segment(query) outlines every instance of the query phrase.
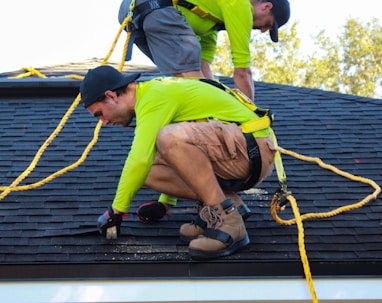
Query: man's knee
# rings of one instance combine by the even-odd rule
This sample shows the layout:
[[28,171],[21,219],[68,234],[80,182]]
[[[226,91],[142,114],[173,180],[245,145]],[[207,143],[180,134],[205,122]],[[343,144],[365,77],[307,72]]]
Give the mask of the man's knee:
[[158,151],[162,154],[166,151],[171,148],[175,148],[179,143],[187,141],[186,140],[187,136],[182,126],[182,122],[177,124],[171,124],[163,127],[158,133],[156,143]]

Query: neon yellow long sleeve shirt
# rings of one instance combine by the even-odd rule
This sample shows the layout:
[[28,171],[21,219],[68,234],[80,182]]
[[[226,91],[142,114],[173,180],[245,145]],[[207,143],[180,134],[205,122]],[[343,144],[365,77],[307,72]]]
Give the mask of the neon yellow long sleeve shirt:
[[[249,0],[188,0],[203,9],[224,23],[230,42],[233,63],[236,68],[245,68],[250,67],[251,61],[250,44],[251,32],[253,25],[253,8]],[[181,6],[177,6],[177,9],[181,11],[199,39],[202,51],[201,58],[209,62],[212,62],[216,52],[217,32],[212,29],[215,23],[207,18],[201,18],[189,10]]]
[[[209,84],[196,80],[190,79],[167,77],[169,78],[158,78],[145,82],[137,83],[136,90],[136,103],[135,107],[136,117],[136,125],[134,137],[129,154],[125,162],[112,207],[119,211],[125,212],[129,209],[131,201],[136,193],[143,185],[148,174],[156,153],[156,141],[157,135],[161,128],[168,124],[199,119],[213,118],[224,121],[243,123],[257,119],[257,115],[229,94]],[[268,131],[264,130],[255,133],[256,137],[268,137]]]

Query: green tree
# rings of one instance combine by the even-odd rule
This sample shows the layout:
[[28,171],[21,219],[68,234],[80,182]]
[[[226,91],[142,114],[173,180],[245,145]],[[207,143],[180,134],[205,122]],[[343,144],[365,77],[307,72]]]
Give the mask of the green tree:
[[[298,24],[294,23],[289,35],[280,32],[280,42],[276,44],[270,41],[268,35],[259,33],[258,31],[253,31],[250,45],[253,64],[252,69],[253,76],[255,80],[282,84],[299,85],[302,77],[301,70],[306,63],[299,51],[300,40],[297,36],[296,25]],[[232,77],[233,73],[232,57],[231,57],[229,40],[226,32],[220,32],[219,37],[216,55],[211,67],[214,74],[226,76]]]
[[331,41],[325,34],[324,29],[316,36],[315,43],[318,48],[312,54],[308,54],[307,63],[304,69],[304,77],[301,84],[306,87],[323,89],[323,90],[340,92],[340,76],[341,72],[339,50],[336,44]]
[[[310,54],[303,53],[301,49],[301,40],[298,36],[297,23],[288,24],[279,32],[280,42],[276,44],[270,41],[268,36],[254,30],[251,41],[251,52],[253,64],[252,69],[254,80],[297,86],[301,86],[345,93],[368,97],[382,97],[382,82],[381,77],[382,61],[382,29],[375,18],[365,25],[354,19],[349,19],[338,37],[333,41],[326,36],[325,30],[321,30],[315,37],[315,48]],[[212,65],[213,72],[218,75],[232,76],[233,70],[228,37],[224,31],[219,36],[219,42],[215,59]]]
[[382,42],[382,29],[375,18],[364,25],[355,19],[349,19],[344,27],[344,31],[340,36],[340,47],[342,50],[342,72],[339,80],[344,87],[345,92],[356,95],[371,97],[375,96],[377,88],[381,86]]
[[230,44],[228,36],[225,31],[220,31],[218,35],[218,41],[216,54],[213,62],[211,65],[212,72],[216,75],[226,76],[231,77],[233,76],[233,67],[231,54],[230,49]]
[[288,29],[287,34],[280,31],[279,36],[280,35],[279,43],[274,43],[270,41],[268,36],[263,34],[257,33],[259,37],[253,40],[251,47],[253,64],[252,71],[256,78],[262,81],[297,86],[302,85],[301,81],[303,76],[303,69],[306,64],[304,56],[301,54],[300,49],[301,40],[297,34],[297,23],[293,23]]

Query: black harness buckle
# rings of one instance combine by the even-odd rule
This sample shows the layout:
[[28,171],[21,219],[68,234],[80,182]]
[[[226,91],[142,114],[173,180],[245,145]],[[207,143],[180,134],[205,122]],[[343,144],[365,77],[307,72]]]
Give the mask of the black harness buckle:
[[133,17],[139,18],[138,21],[138,28],[142,28],[144,17],[154,10],[170,6],[173,6],[172,0],[150,0],[148,1],[143,3],[137,6],[133,9]]

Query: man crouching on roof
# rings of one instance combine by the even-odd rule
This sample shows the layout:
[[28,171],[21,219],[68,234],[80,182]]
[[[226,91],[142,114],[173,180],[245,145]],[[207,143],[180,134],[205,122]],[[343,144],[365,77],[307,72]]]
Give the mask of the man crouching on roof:
[[136,82],[140,74],[135,73],[126,76],[110,66],[101,66],[89,71],[80,85],[81,103],[93,116],[101,119],[104,124],[128,126],[135,116],[136,122],[135,133],[130,152],[125,162],[112,206],[97,221],[100,232],[104,235],[109,227],[116,226],[119,232],[123,214],[128,211],[131,201],[139,189],[144,185],[153,190],[179,198],[202,201],[202,207],[195,222],[181,225],[180,236],[189,241],[189,251],[192,258],[199,259],[211,259],[229,255],[249,244],[249,238],[241,215],[238,210],[244,204],[236,192],[250,188],[259,183],[273,171],[274,150],[268,128],[244,135],[239,124],[259,119],[257,115],[225,91],[205,82],[189,79],[170,77],[162,77],[143,82]]

